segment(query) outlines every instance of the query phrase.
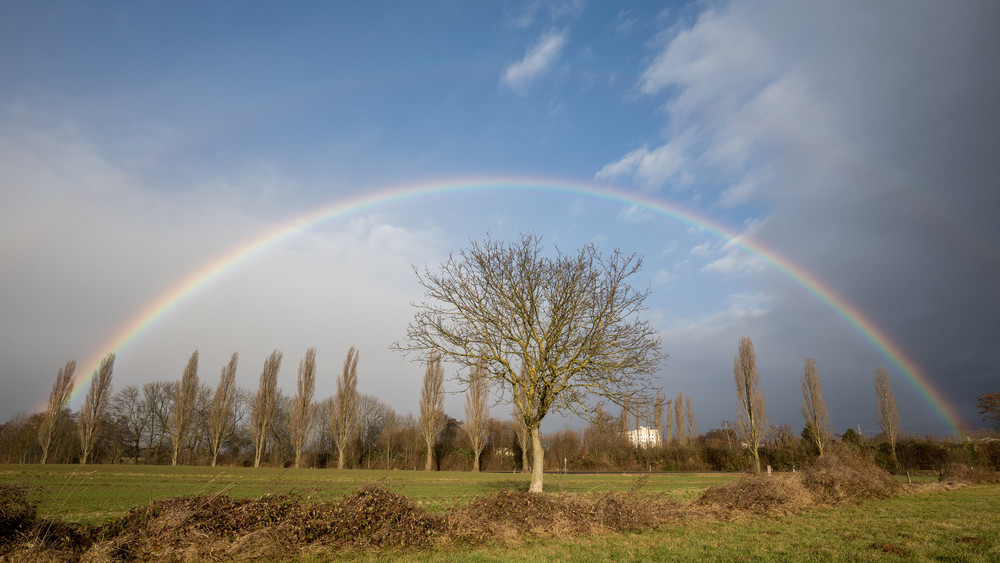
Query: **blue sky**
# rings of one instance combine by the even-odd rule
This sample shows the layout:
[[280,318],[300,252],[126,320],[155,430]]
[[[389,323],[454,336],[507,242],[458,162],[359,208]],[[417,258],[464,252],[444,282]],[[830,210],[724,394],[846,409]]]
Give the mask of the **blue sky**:
[[[683,206],[777,252],[829,285],[888,333],[931,379],[966,421],[978,427],[974,396],[998,390],[1000,331],[1000,239],[996,160],[999,92],[995,4],[708,2],[605,3],[573,2],[257,3],[4,2],[0,9],[0,308],[1,419],[42,403],[58,368],[72,357],[84,362],[148,303],[218,256],[323,205],[398,186],[458,177],[541,177],[601,186]],[[422,370],[386,348],[402,337],[419,293],[411,265],[433,265],[470,241],[531,231],[570,251],[589,242],[646,256],[638,285],[651,287],[649,316],[661,331],[669,358],[659,376],[665,394],[690,394],[703,431],[737,415],[731,366],[739,336],[754,338],[772,423],[801,428],[799,379],[806,356],[817,358],[835,428],[877,428],[871,371],[890,364],[876,348],[814,297],[731,242],[665,218],[580,196],[467,193],[385,205],[324,224],[250,260],[196,293],[118,352],[115,387],[178,378],[192,350],[201,351],[201,381],[212,384],[233,350],[241,353],[240,384],[254,387],[264,357],[276,347],[285,353],[281,385],[291,394],[298,357],[316,346],[321,375],[318,394],[333,394],[336,371],[351,344],[360,347],[360,388],[410,412]],[[906,432],[944,432],[947,428],[903,374],[889,370]],[[461,398],[456,394],[446,408],[461,419]],[[576,422],[555,418],[549,428]]]

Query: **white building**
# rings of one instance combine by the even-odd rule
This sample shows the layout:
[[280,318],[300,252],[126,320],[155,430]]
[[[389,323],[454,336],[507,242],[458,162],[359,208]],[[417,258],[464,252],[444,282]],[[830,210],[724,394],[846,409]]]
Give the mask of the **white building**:
[[643,448],[657,446],[661,445],[662,441],[660,430],[644,426],[640,426],[636,429],[625,432],[632,446]]

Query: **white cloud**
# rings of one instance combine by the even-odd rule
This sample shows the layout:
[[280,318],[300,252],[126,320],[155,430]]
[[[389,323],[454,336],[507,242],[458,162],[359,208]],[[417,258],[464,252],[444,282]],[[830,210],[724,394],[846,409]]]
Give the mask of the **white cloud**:
[[691,249],[690,254],[693,256],[704,258],[709,256],[711,253],[711,242],[705,242],[696,246]]
[[522,94],[526,93],[532,83],[549,72],[557,62],[567,41],[567,32],[554,30],[544,33],[539,41],[526,54],[522,59],[507,66],[504,71],[502,78],[502,82],[514,91]]
[[599,181],[610,182],[624,178],[634,178],[646,191],[660,188],[679,175],[683,168],[686,158],[683,149],[679,147],[680,142],[669,142],[650,151],[647,146],[632,151],[619,160],[608,164],[595,174],[595,179]]
[[676,279],[677,275],[669,271],[664,268],[660,268],[655,272],[654,277],[654,283],[658,285],[664,285]]

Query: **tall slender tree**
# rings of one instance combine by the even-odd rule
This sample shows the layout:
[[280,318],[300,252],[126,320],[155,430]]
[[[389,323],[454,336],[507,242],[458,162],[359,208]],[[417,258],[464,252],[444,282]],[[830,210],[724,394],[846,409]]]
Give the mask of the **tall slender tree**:
[[83,409],[80,413],[78,427],[81,444],[81,465],[86,464],[93,453],[103,425],[106,419],[108,404],[111,398],[113,369],[115,354],[111,353],[102,360],[99,369],[94,372]]
[[488,436],[488,421],[489,417],[488,396],[488,382],[486,376],[479,367],[473,366],[472,370],[479,370],[480,374],[472,374],[470,378],[469,387],[466,394],[466,402],[465,409],[466,417],[463,428],[468,437],[473,454],[473,472],[480,472],[480,456],[485,447]]
[[805,420],[805,431],[809,438],[817,448],[819,455],[823,455],[824,449],[829,440],[829,415],[823,395],[816,361],[812,358],[806,358],[805,363],[805,372],[801,380],[801,384],[804,401],[801,411]]
[[189,359],[180,382],[174,382],[174,398],[168,421],[167,430],[173,445],[172,465],[176,466],[179,458],[179,452],[183,450],[186,445],[194,413],[195,404],[199,385],[197,372],[198,368],[198,351],[196,350]]
[[739,343],[738,354],[734,359],[734,377],[737,389],[737,396],[741,410],[737,422],[737,429],[742,441],[747,444],[753,459],[753,465],[755,473],[760,474],[760,463],[759,448],[763,438],[766,427],[766,407],[764,395],[760,386],[760,379],[756,364],[756,358],[752,342],[749,337],[741,337]]
[[653,426],[660,435],[657,445],[661,446],[667,442],[665,440],[666,434],[663,434],[663,415],[665,403],[665,399],[658,391],[657,393],[653,409]]
[[311,430],[313,419],[313,411],[312,404],[314,392],[316,372],[315,349],[310,347],[307,351],[304,359],[300,361],[297,382],[297,392],[293,399],[290,419],[291,425],[291,437],[295,455],[294,467],[300,467],[302,450]]
[[72,392],[73,375],[76,367],[76,361],[72,360],[59,370],[47,403],[47,407],[42,419],[39,429],[38,438],[39,444],[42,450],[41,463],[46,463],[52,445],[57,423],[62,412],[69,400]]
[[340,376],[337,381],[337,390],[334,400],[331,424],[331,428],[338,452],[338,469],[344,469],[345,457],[350,442],[357,431],[357,424],[359,401],[359,395],[357,389],[357,374],[358,352],[353,345],[349,350]]
[[259,467],[271,433],[273,424],[278,414],[278,399],[277,378],[283,354],[276,349],[266,358],[260,378],[258,390],[251,403],[251,424],[254,443],[254,468]]
[[674,403],[677,440],[680,445],[687,445],[688,443],[687,430],[685,424],[685,412],[684,395],[680,391],[675,398]]
[[211,458],[211,466],[216,466],[218,457],[222,446],[235,430],[235,421],[234,404],[237,389],[235,383],[235,378],[238,361],[238,353],[234,352],[227,366],[222,367],[219,383],[214,393],[208,415],[209,443]]
[[896,451],[896,443],[899,433],[900,418],[897,409],[896,404],[887,373],[883,368],[879,367],[874,372],[875,383],[877,398],[877,407],[879,423],[885,437],[889,443],[891,456],[894,466],[898,467],[898,461]]
[[420,412],[418,423],[421,434],[424,439],[427,448],[425,470],[430,472],[433,468],[433,457],[437,438],[445,423],[443,408],[443,378],[444,372],[439,356],[428,361],[424,377],[419,408]]
[[664,441],[665,445],[674,442],[673,425],[674,418],[673,411],[673,399],[669,399],[665,401],[665,410],[666,414],[665,421],[665,430]]
[[685,406],[687,425],[687,429],[686,433],[687,437],[687,441],[689,445],[697,438],[698,434],[697,425],[694,412],[691,403],[691,396],[685,396]]

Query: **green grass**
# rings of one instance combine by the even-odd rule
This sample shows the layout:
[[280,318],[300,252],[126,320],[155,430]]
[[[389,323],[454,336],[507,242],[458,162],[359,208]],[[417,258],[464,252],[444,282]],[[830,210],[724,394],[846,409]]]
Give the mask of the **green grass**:
[[[393,554],[392,558],[406,560],[463,561],[547,561],[552,559],[575,561],[702,561],[998,561],[1000,555],[1000,486],[975,486],[958,490],[907,495],[855,505],[812,509],[796,515],[783,517],[746,517],[727,522],[693,521],[663,530],[550,540],[532,540],[516,546],[487,545],[474,548],[450,548],[407,554]],[[383,559],[385,555],[358,553],[351,557],[360,560]]]
[[[257,498],[266,494],[299,493],[319,500],[337,500],[368,483],[377,483],[391,491],[405,495],[432,513],[440,513],[457,506],[468,504],[473,498],[507,488],[527,488],[528,474],[362,470],[245,468],[221,467],[101,465],[0,465],[0,483],[26,483],[43,486],[39,514],[43,517],[58,517],[67,521],[86,524],[99,524],[125,514],[133,507],[144,505],[153,499],[175,496],[225,494],[235,498]],[[642,491],[663,493],[684,500],[695,498],[706,488],[736,478],[735,474],[710,473],[677,474],[623,475],[569,475],[547,474],[545,478],[546,491],[580,493],[629,490],[640,478],[644,481]]]
[[[549,539],[528,539],[515,545],[447,546],[416,552],[329,552],[330,557],[361,560],[538,561],[555,559],[579,561],[615,560],[826,561],[932,561],[1000,561],[1000,486],[972,486],[957,490],[901,495],[890,499],[832,508],[817,508],[781,518],[742,516],[730,522],[707,521],[696,516],[658,531]],[[367,483],[376,482],[438,513],[499,489],[525,487],[529,476],[521,474],[292,469],[141,466],[0,465],[0,483],[29,483],[43,486],[39,515],[95,525],[125,514],[131,508],[161,497],[223,493],[239,499],[294,492],[318,499],[335,500]],[[643,491],[662,493],[685,500],[697,497],[705,488],[731,480],[739,474],[678,474],[646,475],[545,475],[547,491],[586,494],[629,489],[641,479]]]

